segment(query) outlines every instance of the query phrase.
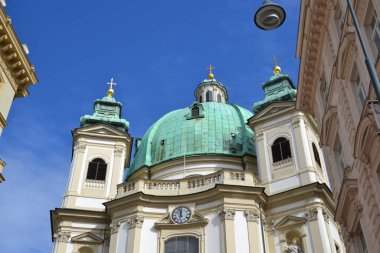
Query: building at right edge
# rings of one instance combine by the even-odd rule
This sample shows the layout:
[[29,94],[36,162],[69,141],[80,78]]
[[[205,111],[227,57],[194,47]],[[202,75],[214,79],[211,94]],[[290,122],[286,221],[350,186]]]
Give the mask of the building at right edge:
[[[378,103],[370,81],[370,76],[365,64],[365,58],[348,9],[346,0],[303,0],[301,4],[297,46],[297,56],[300,60],[297,101],[297,108],[313,116],[317,123],[321,144],[325,157],[334,198],[337,203],[335,219],[341,225],[341,236],[345,242],[347,252],[351,253],[364,252],[372,253],[380,252],[380,138],[379,133],[380,129],[376,122],[380,115],[373,110],[373,105]],[[378,76],[380,72],[379,54],[380,48],[380,0],[357,0],[352,2],[371,58],[375,65]]]

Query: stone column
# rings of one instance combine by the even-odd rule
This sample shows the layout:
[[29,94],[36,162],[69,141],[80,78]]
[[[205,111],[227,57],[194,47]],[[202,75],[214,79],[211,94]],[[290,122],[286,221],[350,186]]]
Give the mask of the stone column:
[[140,252],[141,237],[142,227],[144,221],[144,217],[139,215],[137,215],[132,217],[127,220],[128,226],[127,250],[126,252],[129,253]]
[[112,222],[110,226],[110,241],[109,252],[117,252],[119,242],[118,239],[119,231],[121,223],[119,222]]
[[58,242],[55,247],[54,252],[59,253],[66,253],[67,248],[69,240],[70,240],[71,234],[70,232],[60,231],[54,234],[54,240],[58,240]]
[[225,208],[218,212],[221,220],[221,225],[222,245],[222,252],[225,253],[235,253],[236,250],[235,245],[235,239],[234,222],[234,218],[236,211],[233,209],[229,209]]
[[[263,253],[263,249],[264,245],[261,244],[263,243],[262,241],[260,221],[260,213],[259,211],[254,209],[249,209],[251,210],[245,210],[244,214],[245,214],[247,222],[248,231],[249,245],[249,253]],[[261,248],[260,245],[262,245],[263,246]]]
[[309,239],[313,241],[312,246],[313,244],[313,250],[314,252],[318,252],[331,253],[331,248],[329,244],[329,240],[327,235],[327,231],[325,226],[325,222],[323,217],[322,214],[318,215],[320,211],[316,208],[307,211],[306,216],[308,221],[308,225],[310,230],[310,238]]

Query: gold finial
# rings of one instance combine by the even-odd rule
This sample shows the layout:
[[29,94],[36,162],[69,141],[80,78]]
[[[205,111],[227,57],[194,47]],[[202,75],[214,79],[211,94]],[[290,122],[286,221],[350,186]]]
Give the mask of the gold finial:
[[278,66],[277,61],[275,55],[273,57],[273,62],[275,66],[273,70],[273,73],[277,76],[279,76],[281,72],[281,68]]
[[216,68],[214,67],[210,64],[208,68],[207,69],[209,70],[208,79],[212,80],[213,78],[214,80],[214,74],[212,72],[213,68],[214,69]]
[[108,83],[106,83],[110,85],[110,87],[107,92],[108,96],[108,97],[112,97],[114,93],[113,86],[114,85],[118,85],[112,81],[115,79],[111,78],[111,81]]

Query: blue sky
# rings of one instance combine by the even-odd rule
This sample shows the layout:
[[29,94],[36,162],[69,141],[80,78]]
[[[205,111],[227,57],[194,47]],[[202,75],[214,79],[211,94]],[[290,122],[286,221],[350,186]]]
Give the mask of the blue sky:
[[26,98],[15,100],[8,118],[9,125],[0,138],[0,157],[8,163],[4,173],[7,181],[0,185],[0,243],[2,252],[25,253],[51,252],[51,240],[49,210],[60,207],[70,167],[72,142],[71,130],[79,126],[79,119],[82,115],[92,113],[93,100],[105,96],[109,79],[113,76],[118,84],[115,88],[115,98],[123,103],[123,117],[129,121],[132,136],[141,137],[151,124],[167,112],[190,105],[194,99],[193,94],[195,88],[207,75],[207,65],[215,65],[214,76],[226,86],[229,92],[230,101],[251,110],[253,103],[263,98],[261,84],[272,75],[272,56],[276,55],[284,74],[290,74],[296,84],[298,75],[298,61],[295,56],[299,10],[299,1],[278,0],[287,10],[287,18],[283,26],[274,31],[262,31],[254,26],[253,15],[263,0],[158,0],[68,1],[35,0],[31,1],[8,1],[7,12],[21,41],[29,45],[31,62],[35,65],[40,82],[30,89],[31,95]]

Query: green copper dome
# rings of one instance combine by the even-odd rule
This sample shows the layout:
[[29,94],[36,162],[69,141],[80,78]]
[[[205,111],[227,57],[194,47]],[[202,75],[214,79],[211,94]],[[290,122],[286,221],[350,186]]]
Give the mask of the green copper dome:
[[178,158],[182,159],[184,155],[188,156],[205,155],[228,155],[240,157],[247,155],[256,156],[256,154],[253,131],[246,125],[247,120],[253,116],[251,112],[234,104],[228,103],[213,102],[201,103],[194,102],[192,106],[168,113],[151,126],[142,139],[136,150],[133,162],[127,173],[127,177],[146,165],[149,167],[169,160]]

